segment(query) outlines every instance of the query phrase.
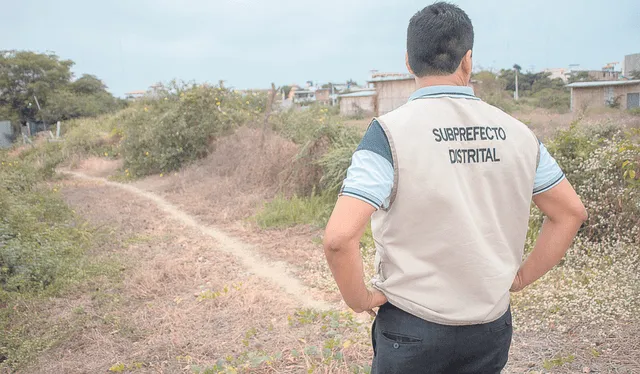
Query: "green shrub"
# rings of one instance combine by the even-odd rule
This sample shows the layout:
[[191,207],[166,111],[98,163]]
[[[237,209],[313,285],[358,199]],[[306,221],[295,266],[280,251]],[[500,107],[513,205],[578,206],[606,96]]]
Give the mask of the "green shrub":
[[273,129],[284,137],[301,146],[293,166],[295,174],[299,174],[305,172],[308,176],[296,190],[300,193],[308,196],[312,191],[319,190],[337,194],[345,175],[353,154],[362,136],[361,132],[354,127],[342,125],[342,118],[334,114],[327,108],[312,105],[304,110],[291,110],[275,115],[272,119]]
[[592,241],[620,241],[628,243],[640,243],[640,228],[637,221],[640,216],[640,190],[638,180],[640,173],[640,144],[637,135],[625,133],[613,124],[590,127],[582,127],[575,125],[568,130],[560,132],[548,145],[549,150],[553,155],[582,199],[589,213],[589,219],[579,235],[584,239]]
[[0,154],[0,301],[6,293],[41,291],[55,284],[62,284],[79,270],[75,265],[79,255],[84,251],[88,238],[86,232],[76,227],[73,214],[60,198],[56,188],[51,189],[39,184],[43,179],[52,174],[57,160],[41,161],[40,157],[47,157],[45,151],[33,151],[22,159],[10,158],[5,152]]
[[121,149],[125,165],[133,177],[175,170],[187,163],[207,155],[213,140],[219,136],[227,134],[235,128],[253,120],[261,113],[262,96],[253,94],[244,96],[221,87],[212,87],[204,85],[191,88],[176,95],[171,94],[144,102],[133,111],[122,127],[124,133]]
[[82,156],[97,156],[102,157],[106,154],[113,157],[118,156],[120,151],[119,146],[124,134],[123,126],[135,113],[135,108],[129,108],[110,115],[106,115],[95,118],[83,118],[77,119],[63,123],[63,136],[64,140],[63,151],[65,158],[75,154]]
[[544,108],[564,112],[568,111],[570,107],[570,93],[562,88],[558,89],[550,88],[544,88],[532,94],[535,101],[534,105]]

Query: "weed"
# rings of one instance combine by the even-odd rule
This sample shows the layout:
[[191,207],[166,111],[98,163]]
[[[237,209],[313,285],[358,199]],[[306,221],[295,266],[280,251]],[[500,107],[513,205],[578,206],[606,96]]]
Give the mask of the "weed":
[[563,364],[571,363],[575,360],[575,356],[574,355],[562,356],[559,355],[554,358],[550,360],[544,360],[543,365],[543,366],[546,370],[550,370],[554,368],[555,367],[559,367],[565,365]]
[[[208,289],[201,291],[197,296],[197,301],[200,302],[207,300],[214,300],[227,294],[232,290],[236,290],[237,291],[241,289],[241,284],[236,284],[229,286],[225,286],[221,289],[217,291],[213,291]],[[179,303],[182,299],[177,298],[175,303]]]
[[120,373],[127,371],[134,371],[138,369],[142,369],[144,367],[144,363],[138,362],[134,362],[130,364],[126,364],[122,363],[119,362],[111,366],[108,370],[109,372]]

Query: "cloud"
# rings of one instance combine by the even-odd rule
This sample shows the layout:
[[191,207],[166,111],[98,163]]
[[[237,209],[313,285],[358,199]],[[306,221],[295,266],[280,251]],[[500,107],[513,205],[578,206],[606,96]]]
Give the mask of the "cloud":
[[128,34],[121,39],[121,44],[123,52],[128,55],[139,56],[143,56],[146,58],[161,58],[182,59],[186,58],[193,59],[199,59],[210,55],[212,51],[211,47],[215,42],[203,36],[191,35],[170,39],[163,39],[141,34]]

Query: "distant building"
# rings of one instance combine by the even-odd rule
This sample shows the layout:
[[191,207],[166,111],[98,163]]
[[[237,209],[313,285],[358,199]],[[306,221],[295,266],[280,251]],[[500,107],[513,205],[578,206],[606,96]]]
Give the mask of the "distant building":
[[414,76],[410,74],[390,73],[374,73],[369,81],[374,87],[377,94],[375,102],[375,115],[383,115],[405,104],[412,93],[416,90],[416,86]]
[[549,79],[560,79],[567,84],[568,80],[568,75],[569,75],[567,70],[563,68],[549,68],[544,70],[545,73],[550,73]]
[[636,71],[640,72],[640,53],[635,53],[637,54],[626,55],[624,61],[623,73],[624,77],[629,78],[631,78],[634,71]]
[[620,71],[598,70],[588,70],[587,72],[589,76],[590,79],[596,81],[607,81],[618,80],[620,76]]
[[323,105],[331,105],[332,101],[331,93],[331,89],[329,88],[322,88],[316,90],[315,93],[316,102]]
[[621,71],[599,70],[573,70],[569,72],[568,71],[567,76],[570,77],[575,76],[579,74],[587,74],[586,81],[607,81],[618,80],[620,77]]
[[316,98],[315,91],[313,90],[295,90],[293,93],[293,103],[301,105],[308,105],[312,104],[316,102]]
[[125,93],[125,98],[128,100],[136,100],[142,98],[146,93],[146,91],[142,90],[136,90],[138,91],[133,91]]
[[631,109],[640,107],[640,80],[620,80],[616,81],[577,82],[565,86],[571,89],[571,111],[593,108],[611,106],[618,102],[620,109]]
[[340,114],[347,117],[362,116],[371,116],[375,114],[375,108],[376,92],[373,90],[363,90],[355,92],[339,95]]

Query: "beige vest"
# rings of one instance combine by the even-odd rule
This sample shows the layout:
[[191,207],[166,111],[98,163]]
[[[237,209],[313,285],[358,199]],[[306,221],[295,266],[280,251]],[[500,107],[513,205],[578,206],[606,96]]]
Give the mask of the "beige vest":
[[505,313],[509,305],[509,289],[521,263],[527,229],[539,148],[535,135],[522,123],[498,109],[479,100],[442,97],[417,99],[377,119],[388,137],[391,147],[395,173],[394,189],[388,209],[376,211],[371,219],[376,248],[377,275],[373,280],[374,287],[382,291],[393,305],[424,320],[447,325],[467,325],[485,323],[495,320]]

